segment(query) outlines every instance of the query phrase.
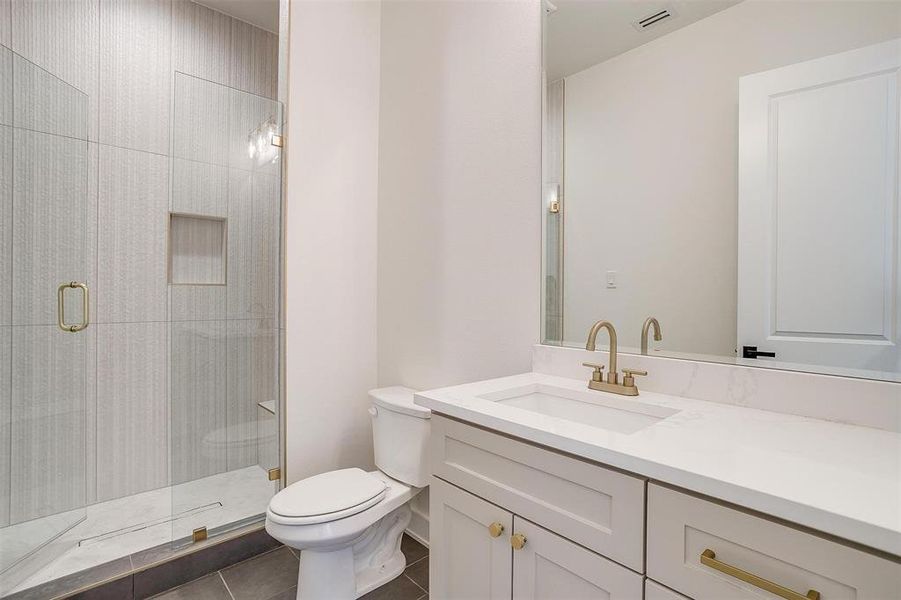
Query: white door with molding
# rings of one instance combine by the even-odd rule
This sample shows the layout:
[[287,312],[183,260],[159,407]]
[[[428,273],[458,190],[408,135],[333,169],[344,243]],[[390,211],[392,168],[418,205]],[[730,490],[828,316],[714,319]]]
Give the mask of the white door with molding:
[[901,290],[899,275],[901,216],[899,209],[899,68],[901,64],[900,39],[740,78],[739,87],[738,356],[745,345],[775,354],[775,361],[885,372],[901,371],[899,297]]

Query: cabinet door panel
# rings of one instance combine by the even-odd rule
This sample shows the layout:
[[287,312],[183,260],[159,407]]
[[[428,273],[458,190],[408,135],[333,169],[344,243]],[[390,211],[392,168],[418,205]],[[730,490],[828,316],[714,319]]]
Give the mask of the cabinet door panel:
[[596,600],[601,598],[615,600],[642,600],[643,577],[572,542],[517,516],[514,520],[514,533],[523,535],[526,539],[525,546],[513,552],[513,600]]
[[[438,600],[511,600],[512,549],[510,545],[510,537],[513,526],[512,514],[462,490],[433,477],[430,486],[430,596]],[[498,537],[492,537],[488,527],[497,522],[504,528]]]

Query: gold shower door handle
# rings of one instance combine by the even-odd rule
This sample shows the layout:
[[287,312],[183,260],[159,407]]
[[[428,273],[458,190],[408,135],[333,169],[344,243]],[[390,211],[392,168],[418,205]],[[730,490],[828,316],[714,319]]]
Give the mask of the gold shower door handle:
[[806,595],[802,594],[739,568],[716,559],[716,553],[709,548],[704,550],[700,556],[700,563],[716,570],[778,596],[787,600],[819,600],[820,596],[819,592],[815,590],[809,590]]
[[[89,290],[86,283],[73,281],[58,285],[58,326],[64,331],[74,333],[81,331],[88,327],[89,323]],[[83,307],[82,314],[82,321],[77,324],[67,324],[65,314],[65,290],[71,288],[77,288],[82,290]]]

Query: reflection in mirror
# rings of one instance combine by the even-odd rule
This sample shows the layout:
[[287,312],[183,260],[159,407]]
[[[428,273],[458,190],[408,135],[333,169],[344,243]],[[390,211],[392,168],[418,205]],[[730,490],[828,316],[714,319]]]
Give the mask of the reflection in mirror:
[[901,66],[901,2],[725,0],[651,2],[628,0],[558,0],[546,5],[543,182],[543,337],[546,343],[583,346],[589,326],[600,318],[614,322],[623,350],[667,356],[720,361],[901,381],[901,262],[899,192],[899,70]]

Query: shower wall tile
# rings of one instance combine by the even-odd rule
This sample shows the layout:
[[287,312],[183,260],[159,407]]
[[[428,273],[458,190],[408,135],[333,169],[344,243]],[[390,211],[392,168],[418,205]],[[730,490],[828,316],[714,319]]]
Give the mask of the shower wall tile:
[[229,55],[231,44],[231,18],[224,14],[195,3],[184,0],[173,0],[173,70],[189,74],[227,85],[229,79]]
[[12,233],[12,202],[13,194],[12,179],[13,157],[13,131],[11,127],[0,125],[0,291],[0,327],[12,324],[11,305]]
[[97,345],[97,501],[103,501],[168,485],[168,424],[167,373],[168,323],[118,323],[96,325]]
[[279,286],[279,227],[280,187],[278,178],[263,174],[231,169],[229,181],[229,234],[227,268],[227,314],[229,319],[272,318],[278,315]]
[[12,27],[11,20],[11,0],[0,0],[0,45],[11,47],[12,43],[12,35],[11,31]]
[[51,1],[11,0],[12,30],[12,49],[29,61],[85,94],[89,109],[86,117],[91,139],[97,140],[99,73],[99,50],[98,37],[100,6],[100,0],[67,0],[63,2]]
[[10,49],[0,45],[0,125],[13,125],[13,59],[14,55]]
[[169,150],[169,125],[171,66],[170,56],[171,4],[168,0],[104,0],[100,12],[100,76],[99,101],[101,118],[100,141],[106,144],[164,154]]
[[177,285],[169,287],[169,321],[191,321],[220,320],[225,318],[226,298],[226,286],[206,286]]
[[228,130],[229,166],[250,171],[263,172],[278,176],[280,167],[279,161],[280,149],[270,144],[268,133],[263,135],[262,155],[249,155],[248,144],[259,141],[258,130],[268,127],[271,132],[280,133],[281,111],[280,104],[275,101],[255,95],[233,91],[231,95]]
[[172,162],[173,166],[172,199],[171,208],[172,212],[221,217],[228,217],[228,169],[223,166],[175,158]]
[[234,92],[225,86],[192,76],[176,73],[174,80],[173,149],[173,157],[226,166],[228,162],[230,97]]
[[272,33],[233,18],[232,23],[229,86],[269,98],[276,98],[277,90],[278,36]]
[[15,54],[13,60],[13,75],[15,84],[13,90],[13,124],[17,127],[86,140],[88,135],[88,96],[56,76]]
[[88,505],[97,502],[97,369],[97,331],[95,325],[77,334],[85,336],[85,424],[84,428],[85,440],[85,500]]
[[[12,314],[15,325],[53,324],[57,322],[57,286],[64,281],[85,281],[87,276],[86,227],[89,204],[87,197],[88,173],[88,142],[17,129],[13,133],[15,150],[13,160],[13,226],[12,277],[13,281]],[[66,294],[68,315],[81,315],[81,294],[70,289]]]
[[11,451],[10,455],[11,477],[10,522],[15,523],[84,506],[85,500],[85,407],[87,339],[85,335],[66,333],[54,325],[13,327],[12,338]]
[[[11,384],[10,362],[11,358],[12,328],[7,326],[0,326],[0,455],[9,457],[11,449]],[[0,460],[0,527],[4,527],[9,524],[10,478],[10,465],[9,460]]]
[[170,326],[170,418],[171,422],[170,445],[171,482],[176,484],[226,471],[226,330],[224,321],[173,322]]
[[101,145],[99,171],[98,307],[96,318],[97,322],[122,322],[165,321],[167,316],[168,160],[163,156]]
[[230,320],[227,325],[228,347],[228,394],[227,411],[230,436],[228,452],[228,470],[259,464],[259,447],[270,445],[276,432],[260,422],[259,402],[278,401],[278,333],[274,319],[255,320]]

